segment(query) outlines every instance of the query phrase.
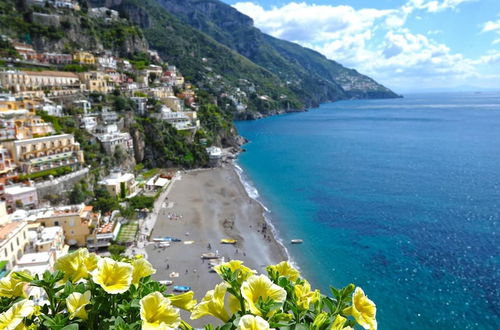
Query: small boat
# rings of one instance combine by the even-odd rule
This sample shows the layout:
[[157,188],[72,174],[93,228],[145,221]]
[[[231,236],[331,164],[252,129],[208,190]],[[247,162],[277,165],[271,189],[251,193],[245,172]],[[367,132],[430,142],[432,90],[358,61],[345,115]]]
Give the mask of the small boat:
[[187,286],[174,286],[173,289],[175,292],[186,292],[191,290],[191,287]]
[[154,237],[153,240],[155,242],[181,242],[182,240],[178,238],[167,236],[163,237]]
[[173,284],[173,281],[169,280],[162,280],[158,281],[160,284],[164,285],[169,286]]
[[225,261],[224,257],[221,258],[215,259],[211,259],[213,260],[209,262],[210,267],[211,266],[217,266],[223,264]]
[[175,272],[173,272],[169,274],[170,279],[171,278],[175,278],[179,277],[179,273]]
[[211,252],[210,252],[208,253],[203,253],[201,256],[202,259],[216,259],[220,257],[215,253]]
[[184,241],[183,244],[188,245],[190,245],[194,243],[194,241]]
[[220,243],[225,244],[234,244],[238,241],[234,239],[222,239],[221,238]]
[[303,243],[303,239],[292,239],[291,242],[291,244],[299,244]]
[[166,242],[159,242],[158,245],[158,247],[163,248],[170,247],[170,243]]

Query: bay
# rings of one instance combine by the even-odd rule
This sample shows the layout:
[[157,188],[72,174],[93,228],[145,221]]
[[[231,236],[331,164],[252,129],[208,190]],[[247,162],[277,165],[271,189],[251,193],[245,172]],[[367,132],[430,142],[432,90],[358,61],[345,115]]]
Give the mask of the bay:
[[[240,134],[250,140],[238,161],[245,175],[259,192],[259,198],[271,211],[271,220],[294,260],[313,285],[328,293],[328,285],[343,286],[352,282],[361,287],[378,306],[377,317],[380,329],[494,329],[500,328],[499,258],[498,224],[500,217],[500,93],[463,94],[409,94],[402,99],[345,101],[325,104],[307,112],[282,115],[255,121],[236,122]],[[303,245],[291,245],[287,242],[293,238],[304,238]]]

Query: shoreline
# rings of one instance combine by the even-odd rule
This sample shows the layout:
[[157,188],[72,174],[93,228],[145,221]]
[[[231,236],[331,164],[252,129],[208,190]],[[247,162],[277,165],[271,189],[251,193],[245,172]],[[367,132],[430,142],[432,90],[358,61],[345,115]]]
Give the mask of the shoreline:
[[[267,224],[271,229],[272,235],[277,244],[281,246],[282,251],[286,257],[286,259],[282,259],[288,261],[296,268],[300,270],[300,268],[292,257],[290,253],[285,244],[285,241],[281,238],[275,225],[272,220],[271,211],[264,203],[264,202],[260,197],[258,190],[255,186],[251,180],[245,173],[242,167],[235,162],[232,162],[230,166],[232,166],[246,192],[249,197],[261,205],[263,209],[262,215]],[[249,192],[250,188],[255,191],[255,193]],[[250,179],[246,179],[247,176]]]
[[[170,280],[175,285],[190,286],[195,293],[195,297],[199,302],[208,290],[212,290],[222,279],[214,272],[210,272],[209,261],[201,258],[202,253],[212,252],[224,257],[225,261],[237,259],[243,261],[245,265],[259,273],[266,274],[265,266],[289,259],[288,251],[277,236],[276,231],[266,216],[268,211],[262,203],[250,196],[235,164],[230,163],[220,167],[211,169],[181,172],[180,177],[175,183],[159,210],[156,222],[146,248],[148,259],[156,270],[153,276],[154,280]],[[153,237],[171,236],[181,239],[183,242],[172,242],[169,247],[161,248],[153,241]],[[191,322],[195,326],[217,321],[212,318],[204,318]],[[219,243],[223,237],[238,240],[235,245]],[[173,286],[169,286],[167,292],[172,292]]]

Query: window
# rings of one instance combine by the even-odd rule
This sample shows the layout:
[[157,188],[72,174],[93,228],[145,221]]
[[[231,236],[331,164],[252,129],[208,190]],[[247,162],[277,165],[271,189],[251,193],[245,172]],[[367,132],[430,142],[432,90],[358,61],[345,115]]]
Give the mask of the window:
[[57,221],[55,221],[54,224],[54,226],[59,226],[59,222]]
[[74,219],[70,219],[69,222],[69,226],[72,227],[74,226]]
[[8,255],[7,249],[4,250],[5,257],[9,256]]
[[74,232],[72,229],[70,232],[73,236]]
[[16,238],[17,246],[21,245],[20,244],[19,242],[19,238],[17,236]]
[[14,249],[12,241],[10,244],[11,250],[12,253]]

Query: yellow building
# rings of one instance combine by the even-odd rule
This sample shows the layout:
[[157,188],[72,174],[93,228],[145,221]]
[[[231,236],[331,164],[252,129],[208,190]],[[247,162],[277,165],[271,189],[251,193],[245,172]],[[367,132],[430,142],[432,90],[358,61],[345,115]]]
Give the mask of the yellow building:
[[0,99],[0,116],[6,115],[29,114],[34,115],[36,111],[36,107],[38,104],[38,102],[30,99],[20,100],[16,100],[14,97],[8,98]]
[[16,165],[21,168],[24,173],[33,173],[41,171],[65,166],[69,166],[74,168],[79,167],[84,163],[84,156],[79,143],[75,141],[74,136],[70,134],[62,134],[30,139],[4,142],[4,146],[9,150]]
[[7,269],[12,269],[17,262],[23,255],[25,249],[28,245],[28,226],[26,221],[9,221],[7,216],[5,202],[0,202],[0,260],[3,260],[7,261]]
[[33,216],[39,224],[45,227],[50,227],[59,226],[63,228],[64,236],[67,244],[73,246],[86,246],[87,238],[100,223],[100,213],[93,213],[93,206],[86,206],[84,203],[79,205],[75,205],[60,207],[56,207],[37,210],[37,214]]
[[80,90],[80,82],[78,77],[75,73],[58,71],[20,71],[8,70],[0,72],[0,83],[3,87],[8,89],[15,93],[21,94],[26,91],[43,90],[49,89],[50,90],[59,90],[61,89]]
[[73,54],[73,60],[76,61],[81,64],[87,64],[92,65],[96,64],[96,59],[94,55],[88,52],[86,52],[80,51]]
[[80,73],[79,76],[81,81],[85,86],[86,90],[89,92],[97,92],[106,94],[114,91],[115,87],[115,82],[112,77],[102,72],[97,71],[88,72]]

